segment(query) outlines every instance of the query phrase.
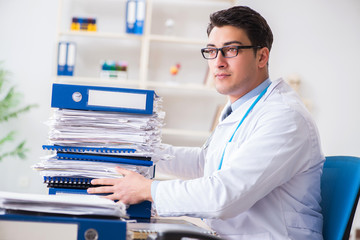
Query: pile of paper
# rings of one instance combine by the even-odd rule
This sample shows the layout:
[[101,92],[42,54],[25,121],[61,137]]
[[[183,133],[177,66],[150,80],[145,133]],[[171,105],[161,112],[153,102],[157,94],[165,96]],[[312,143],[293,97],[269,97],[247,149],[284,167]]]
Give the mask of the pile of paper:
[[96,146],[119,148],[134,148],[137,152],[152,157],[154,148],[158,147],[161,142],[161,129],[163,125],[165,114],[162,110],[161,98],[155,96],[154,103],[154,109],[153,114],[149,115],[137,114],[130,114],[118,112],[88,111],[84,111],[64,109],[56,109],[48,124],[50,128],[49,139],[50,144],[65,146],[81,146],[83,147]]
[[[162,109],[162,99],[154,93],[153,109],[152,114],[140,114],[124,112],[62,109],[54,109],[53,115],[46,124],[49,126],[49,145],[42,146],[46,150],[51,150],[50,154],[43,158],[42,161],[34,165],[33,168],[39,171],[43,177],[72,177],[95,178],[116,178],[123,177],[115,171],[115,166],[119,166],[131,170],[138,172],[147,178],[152,178],[154,174],[154,170],[153,165],[159,160],[168,157],[155,154],[155,149],[160,147],[161,143],[161,129],[164,123],[165,113]],[[53,181],[68,181],[61,178]]]
[[0,192],[0,210],[3,212],[8,210],[15,211],[21,211],[39,213],[59,214],[89,216],[103,216],[122,217],[126,217],[126,206],[120,202],[115,203],[114,201],[94,195],[84,195],[80,196],[75,194],[73,195],[50,195],[32,194],[22,193]]

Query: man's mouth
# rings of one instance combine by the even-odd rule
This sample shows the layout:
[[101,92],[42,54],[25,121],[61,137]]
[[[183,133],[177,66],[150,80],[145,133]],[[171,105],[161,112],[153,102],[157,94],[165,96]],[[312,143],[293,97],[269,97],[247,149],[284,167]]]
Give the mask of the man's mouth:
[[231,76],[231,74],[225,73],[216,73],[215,75],[215,79],[216,78],[220,80],[224,79],[230,76]]

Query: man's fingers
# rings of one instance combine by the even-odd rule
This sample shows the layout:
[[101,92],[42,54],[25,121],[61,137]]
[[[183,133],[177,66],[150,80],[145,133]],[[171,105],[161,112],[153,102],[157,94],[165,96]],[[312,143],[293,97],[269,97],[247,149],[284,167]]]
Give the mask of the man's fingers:
[[115,166],[116,171],[120,174],[124,176],[125,176],[133,172],[133,171],[125,169],[126,168],[116,167]]
[[117,179],[113,179],[105,178],[101,179],[101,178],[99,179],[93,179],[91,182],[92,185],[115,185]]
[[118,193],[117,195],[115,194],[111,194],[104,197],[106,198],[114,201],[117,200],[121,201],[121,198],[120,200]]
[[111,186],[106,186],[102,187],[98,187],[88,188],[87,191],[89,193],[113,193],[113,187]]

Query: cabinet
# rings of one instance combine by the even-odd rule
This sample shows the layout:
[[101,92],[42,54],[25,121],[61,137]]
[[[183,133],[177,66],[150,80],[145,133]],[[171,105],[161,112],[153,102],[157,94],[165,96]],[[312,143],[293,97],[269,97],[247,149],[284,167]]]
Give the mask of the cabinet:
[[[155,90],[157,94],[163,97],[166,114],[166,124],[163,130],[163,142],[178,145],[200,145],[209,135],[216,112],[216,107],[225,102],[226,98],[217,93],[210,84],[206,84],[207,63],[200,54],[200,48],[206,45],[206,30],[210,13],[236,4],[234,0],[146,0],[146,13],[144,33],[141,35],[125,34],[126,0],[59,0],[57,41],[71,41],[76,43],[76,58],[74,75],[70,77],[56,76],[54,81],[61,83],[86,84],[122,87],[131,87]],[[128,77],[124,79],[108,79],[100,78],[100,64],[101,60],[126,60],[128,64]],[[70,31],[71,18],[75,17],[91,17],[97,20],[97,32],[77,31]],[[170,67],[178,63],[182,66],[176,76],[170,75]]]

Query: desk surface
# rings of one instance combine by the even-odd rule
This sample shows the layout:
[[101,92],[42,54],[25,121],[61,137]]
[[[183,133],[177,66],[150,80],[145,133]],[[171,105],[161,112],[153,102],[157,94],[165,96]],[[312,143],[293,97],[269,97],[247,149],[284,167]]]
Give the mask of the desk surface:
[[188,217],[152,217],[150,221],[140,222],[131,222],[127,223],[127,230],[130,235],[130,239],[147,239],[147,237],[151,235],[155,235],[159,232],[169,230],[175,230],[192,231],[210,234],[211,235],[216,235],[216,233],[207,226],[201,219]]

